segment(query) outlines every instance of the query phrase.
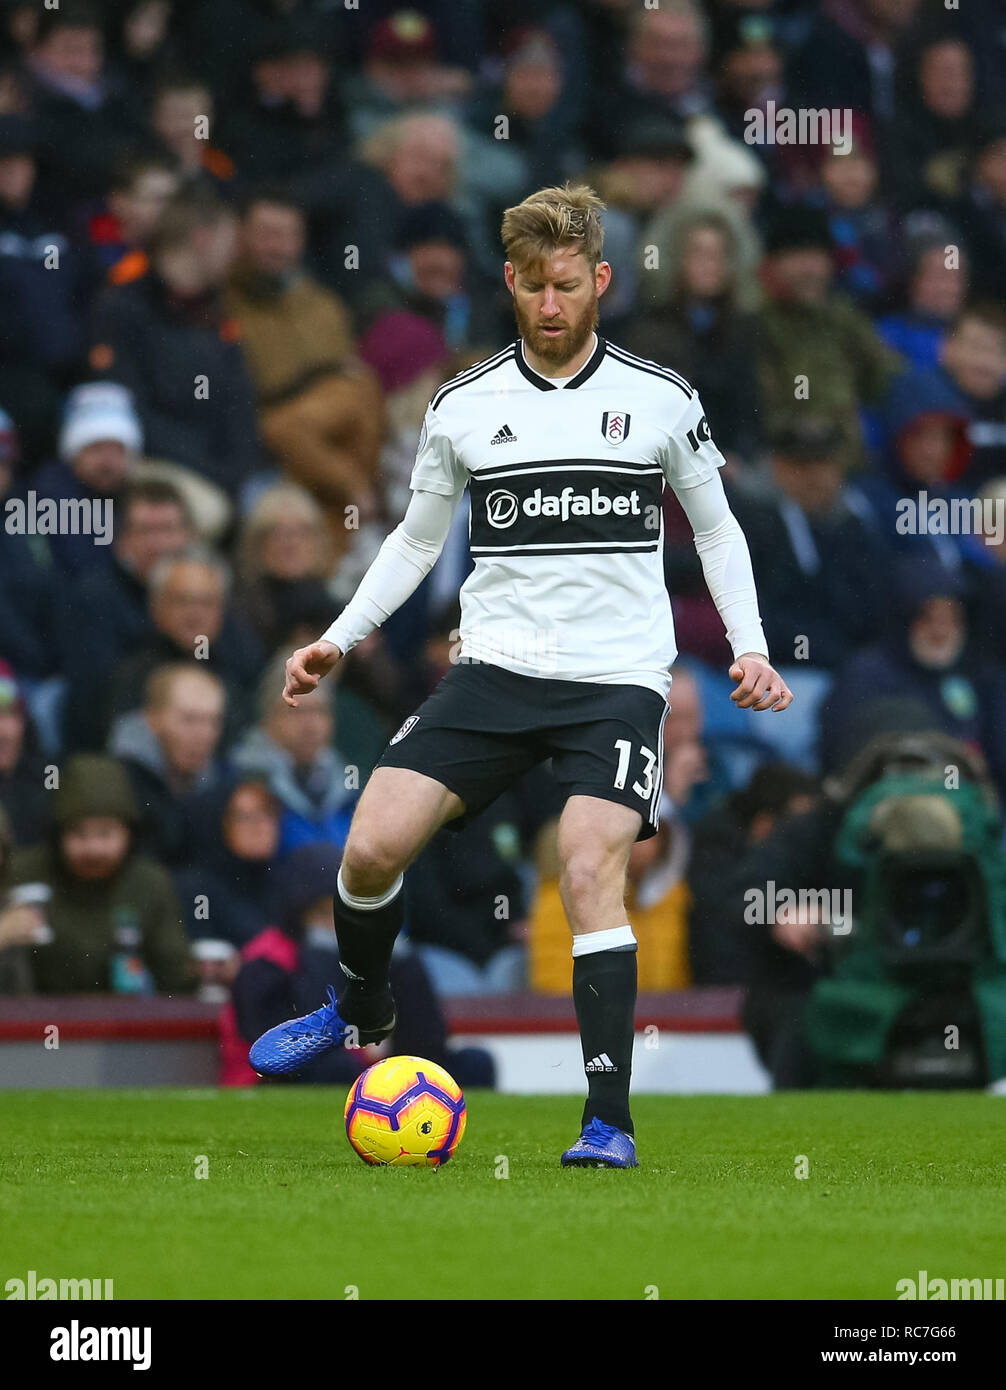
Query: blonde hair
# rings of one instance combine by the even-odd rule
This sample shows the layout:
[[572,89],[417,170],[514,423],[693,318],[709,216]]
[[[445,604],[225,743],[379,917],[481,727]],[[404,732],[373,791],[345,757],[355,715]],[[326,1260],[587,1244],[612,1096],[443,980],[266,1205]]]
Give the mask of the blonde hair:
[[508,260],[515,266],[533,265],[545,259],[559,248],[576,244],[591,269],[595,268],[602,256],[604,233],[599,214],[606,205],[593,189],[584,184],[576,185],[569,183],[561,187],[555,186],[542,189],[505,211],[502,222],[501,235]]
[[263,571],[263,541],[267,533],[280,522],[292,520],[308,522],[315,530],[315,557],[312,569],[318,578],[328,578],[332,563],[331,542],[323,511],[311,493],[297,484],[285,482],[266,489],[259,497],[243,522],[238,549],[238,568],[243,580],[256,580]]

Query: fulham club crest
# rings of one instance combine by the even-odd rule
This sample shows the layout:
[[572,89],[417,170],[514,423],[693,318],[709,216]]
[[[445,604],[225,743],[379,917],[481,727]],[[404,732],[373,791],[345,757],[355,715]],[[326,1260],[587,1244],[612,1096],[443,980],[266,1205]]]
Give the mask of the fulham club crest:
[[607,411],[602,414],[601,431],[606,443],[614,445],[620,444],[628,437],[630,426],[630,415],[623,411]]

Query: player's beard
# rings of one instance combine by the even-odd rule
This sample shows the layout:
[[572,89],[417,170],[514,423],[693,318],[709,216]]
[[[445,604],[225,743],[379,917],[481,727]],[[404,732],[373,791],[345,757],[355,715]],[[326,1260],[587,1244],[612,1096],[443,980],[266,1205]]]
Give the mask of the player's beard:
[[[580,316],[571,323],[563,319],[557,324],[542,325],[537,317],[524,314],[515,296],[514,310],[519,333],[532,353],[554,366],[563,366],[577,355],[585,346],[598,324],[598,303],[596,295],[585,308]],[[565,330],[552,338],[541,331],[543,326],[560,326]]]

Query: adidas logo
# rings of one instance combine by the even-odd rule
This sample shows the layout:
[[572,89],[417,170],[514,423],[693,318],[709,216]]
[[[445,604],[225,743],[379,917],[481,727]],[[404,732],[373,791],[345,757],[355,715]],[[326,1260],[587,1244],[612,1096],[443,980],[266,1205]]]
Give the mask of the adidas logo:
[[593,1059],[585,1065],[585,1072],[617,1072],[618,1068],[606,1053],[603,1053]]
[[495,445],[517,441],[517,437],[511,430],[509,426],[505,424],[490,441],[490,445]]

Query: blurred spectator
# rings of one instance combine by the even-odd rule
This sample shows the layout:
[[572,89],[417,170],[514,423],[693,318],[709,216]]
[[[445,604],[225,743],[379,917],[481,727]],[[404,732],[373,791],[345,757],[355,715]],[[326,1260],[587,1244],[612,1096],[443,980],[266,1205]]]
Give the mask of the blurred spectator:
[[752,462],[758,446],[759,387],[750,348],[753,318],[741,309],[737,237],[726,217],[719,213],[697,211],[680,223],[675,239],[662,250],[667,260],[669,299],[658,309],[633,317],[624,344],[642,357],[674,365],[699,393],[719,449]]
[[28,457],[51,445],[51,417],[58,414],[57,390],[65,385],[82,363],[85,346],[84,325],[88,279],[81,251],[69,241],[60,222],[35,198],[37,129],[20,116],[0,114],[0,304],[0,398],[21,426]]
[[884,576],[889,564],[885,548],[873,528],[853,510],[846,484],[840,427],[821,417],[800,417],[774,437],[771,463],[774,492],[766,497],[734,495],[735,508],[749,545],[769,649],[776,662],[806,661],[812,667],[834,670],[859,646],[875,637],[887,588]]
[[903,257],[898,223],[884,202],[879,183],[879,171],[875,150],[863,133],[854,134],[850,145],[842,150],[834,146],[824,146],[819,165],[820,189],[818,197],[828,216],[828,225],[834,249],[836,287],[860,307],[869,310],[885,303],[900,271]]
[[952,234],[948,226],[943,234],[922,238],[910,253],[911,260],[902,304],[891,313],[877,320],[877,329],[883,339],[915,368],[936,367],[945,337],[958,316],[967,296],[969,273],[966,257],[952,243]]
[[768,763],[756,769],[746,786],[709,811],[696,828],[687,877],[692,899],[689,920],[689,957],[694,984],[705,986],[746,986],[752,981],[755,940],[744,919],[745,892],[752,886],[746,874],[737,874],[749,848],[762,844],[783,817],[809,812],[816,798],[817,780],[803,771],[781,763]]
[[835,685],[821,708],[821,729],[827,740],[821,747],[829,760],[842,744],[862,691],[870,691],[871,697],[910,698],[924,703],[931,712],[932,727],[981,749],[1002,795],[1006,786],[1006,670],[973,642],[963,600],[963,586],[944,572],[913,560],[900,567],[887,632],[880,641],[850,656],[837,675]]
[[338,81],[334,81],[326,30],[316,21],[294,17],[283,19],[262,31],[251,59],[250,76],[251,93],[244,100],[230,101],[222,109],[223,143],[236,162],[243,180],[265,181],[293,177],[341,156],[345,139]]
[[1002,620],[1006,610],[1006,478],[1000,477],[989,481],[979,489],[976,498],[981,508],[981,524],[959,540],[964,566],[964,579],[968,588],[971,626],[975,648],[1006,669],[1006,623]]
[[0,408],[0,505],[4,513],[4,533],[0,551],[0,657],[10,662],[19,677],[40,680],[54,675],[59,670],[59,653],[56,639],[60,588],[47,537],[27,534],[27,524],[21,530],[9,508],[20,499],[15,469],[20,456],[17,433],[11,417]]
[[149,611],[152,627],[150,635],[115,667],[110,676],[107,705],[109,723],[141,706],[148,677],[158,666],[196,660],[223,683],[227,696],[226,742],[230,742],[249,716],[250,690],[262,665],[263,651],[252,629],[232,612],[230,605],[231,573],[225,561],[202,547],[192,546],[161,558],[148,578]]
[[171,158],[182,178],[225,195],[236,174],[232,160],[209,140],[215,122],[215,105],[210,87],[193,76],[180,74],[165,77],[159,82],[152,99],[150,119],[151,129],[163,152]]
[[[243,963],[233,986],[233,1008],[223,1018],[224,1062],[223,1084],[253,1084],[257,1079],[247,1062],[247,1047],[264,1029],[317,1007],[339,971],[337,945],[332,922],[332,904],[340,858],[337,848],[321,844],[298,848],[287,858],[276,886],[277,926],[268,928],[242,950]],[[290,1078],[293,1082],[346,1084],[381,1056],[399,1054],[422,1056],[447,1068],[463,1088],[495,1084],[495,1068],[490,1054],[478,1047],[450,1049],[445,1020],[421,959],[400,939],[391,958],[390,978],[398,1013],[393,1034],[378,1047],[334,1048]]]
[[965,416],[945,409],[934,409],[921,397],[913,404],[902,394],[898,404],[906,410],[903,420],[893,411],[888,411],[888,423],[893,432],[889,451],[876,471],[856,475],[849,490],[865,500],[882,542],[915,555],[956,575],[961,563],[961,537],[934,527],[931,535],[927,526],[906,525],[905,502],[927,511],[930,503],[952,506],[957,499],[968,499],[970,490],[964,481],[972,455]]
[[[29,482],[39,496],[73,504],[77,509],[105,503],[111,516],[114,502],[122,496],[130,467],[142,447],[142,428],[128,391],[113,382],[88,384],[75,388],[67,398],[59,441],[59,458],[38,469]],[[60,531],[49,537],[53,557],[63,574],[72,577],[89,568],[112,563],[111,545],[97,543],[94,536],[81,530],[75,533]]]
[[30,81],[30,109],[38,123],[40,142],[45,154],[42,181],[55,206],[65,209],[77,201],[102,195],[112,168],[140,139],[140,111],[131,91],[117,82],[106,61],[103,22],[99,9],[83,0],[65,0],[58,7],[42,7],[27,63]]
[[591,148],[604,159],[613,156],[623,129],[640,118],[673,116],[685,119],[709,108],[710,97],[707,64],[709,38],[705,12],[694,0],[666,0],[657,8],[637,9],[631,16],[624,65],[607,100],[594,106],[590,128]]
[[764,280],[768,300],[761,312],[753,345],[757,354],[766,414],[765,425],[769,434],[777,429],[781,418],[792,415],[794,400],[812,400],[814,412],[836,419],[841,429],[842,456],[848,465],[862,462],[862,439],[858,416],[859,406],[879,401],[901,368],[902,360],[881,341],[868,319],[834,291],[834,247],[826,216],[820,209],[791,209],[777,219],[767,236]]
[[911,69],[905,73],[904,91],[900,93],[891,138],[891,170],[903,207],[960,196],[963,191],[969,156],[977,136],[975,62],[971,48],[962,38],[948,33],[928,39],[912,56]]
[[432,202],[408,210],[400,221],[396,252],[389,261],[386,275],[374,284],[361,309],[372,320],[383,314],[404,311],[427,318],[442,334],[452,352],[471,347],[492,348],[500,342],[499,301],[492,288],[474,274],[470,263],[469,244],[463,221],[447,204]]
[[225,718],[227,692],[219,678],[195,662],[158,666],[146,680],[142,708],[119,719],[110,741],[110,751],[121,760],[130,777],[139,811],[141,846],[161,862],[173,868],[186,864],[203,849],[196,832],[199,807],[224,774],[217,755]]
[[138,811],[125,772],[115,760],[85,755],[71,760],[63,770],[60,787],[54,796],[49,840],[13,853],[9,877],[9,886],[42,886],[44,936],[26,947],[32,992],[44,994],[101,993],[171,993],[188,988],[188,952],[179,907],[166,870],[137,851],[133,841]]
[[813,14],[802,43],[791,56],[788,74],[788,96],[793,107],[850,108],[867,116],[879,131],[895,117],[897,64],[919,7],[919,0],[826,0]]
[[34,727],[24,698],[9,664],[0,659],[0,811],[6,812],[8,829],[12,844],[25,845],[41,838],[47,821],[49,796],[45,786],[46,760],[39,752]]
[[576,130],[576,109],[567,99],[562,59],[555,38],[545,29],[519,25],[506,36],[500,81],[477,94],[468,110],[468,123],[483,132],[493,132],[500,116],[505,116],[507,137],[512,147],[520,152],[524,165],[524,179],[528,187],[552,186],[575,174],[584,161]]
[[379,509],[377,458],[382,428],[382,399],[374,374],[357,359],[349,314],[340,299],[304,271],[305,225],[302,210],[279,191],[262,190],[248,201],[241,223],[239,256],[224,296],[228,310],[240,327],[244,354],[257,390],[262,436],[291,478],[305,486],[327,511],[333,544],[344,549],[347,535],[347,505],[357,506],[362,519],[372,519]]
[[237,583],[234,608],[253,626],[266,652],[272,653],[285,643],[295,627],[308,622],[322,631],[328,624],[333,605],[326,583],[332,571],[332,547],[323,512],[308,492],[294,484],[280,484],[261,493],[243,523],[238,543]]
[[129,483],[117,500],[111,565],[86,568],[64,596],[61,627],[62,663],[72,694],[65,707],[64,736],[70,749],[97,749],[104,743],[108,680],[119,661],[143,642],[152,632],[147,585],[158,562],[193,542],[193,524],[178,488],[161,481],[136,480]]
[[351,130],[357,139],[366,137],[387,120],[422,107],[441,107],[457,103],[471,88],[471,76],[462,69],[443,65],[438,58],[436,34],[429,17],[415,10],[403,8],[377,24],[372,32],[360,71],[347,84],[347,106]]
[[965,244],[972,260],[974,285],[977,294],[1002,302],[1006,297],[1006,110],[986,119],[972,149],[971,167],[963,195],[951,208],[952,216],[965,232]]
[[262,780],[249,778],[228,782],[207,795],[200,810],[198,832],[203,838],[197,863],[183,865],[174,876],[190,939],[222,941],[238,949],[269,925],[280,836],[281,805]]
[[341,847],[345,842],[361,781],[359,767],[349,764],[334,745],[336,682],[323,682],[309,699],[300,700],[295,708],[284,702],[285,657],[281,656],[267,667],[258,687],[259,721],[232,751],[232,762],[243,774],[263,777],[283,806],[281,853],[301,845],[325,842]]
[[166,205],[179,189],[181,179],[174,162],[170,157],[156,153],[134,155],[124,161],[111,176],[104,208],[91,216],[87,224],[87,239],[96,260],[107,272],[112,284],[128,283],[149,269],[147,254],[148,242]]
[[129,386],[138,405],[148,453],[198,471],[233,497],[260,463],[253,391],[239,345],[237,326],[224,315],[218,292],[234,262],[236,219],[224,204],[207,191],[194,187],[181,190],[167,205],[149,241],[150,269],[128,282],[107,287],[96,299],[90,361],[94,370]]
[[941,347],[939,366],[908,371],[894,383],[884,405],[882,420],[887,441],[892,441],[904,418],[916,410],[920,401],[928,403],[929,410],[967,419],[967,438],[972,451],[966,479],[971,488],[1006,471],[1006,311],[996,303],[977,303],[964,307]]

